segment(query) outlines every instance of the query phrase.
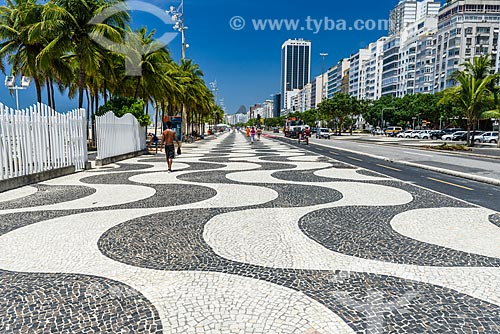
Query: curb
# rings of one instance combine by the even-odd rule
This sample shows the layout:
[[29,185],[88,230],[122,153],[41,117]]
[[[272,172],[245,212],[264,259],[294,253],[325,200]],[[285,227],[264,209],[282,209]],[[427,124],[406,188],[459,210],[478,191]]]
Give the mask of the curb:
[[65,176],[70,175],[76,173],[74,165],[66,167],[50,170],[34,174],[27,175],[4,180],[0,181],[0,193],[10,190],[36,183],[42,182],[56,178]]
[[448,170],[436,167],[428,166],[415,163],[391,159],[387,158],[366,153],[359,152],[347,149],[329,146],[322,144],[311,142],[308,144],[311,144],[331,149],[335,149],[341,151],[357,154],[384,161],[407,166],[431,171],[443,174],[457,177],[474,181],[493,185],[500,186],[500,180],[479,176],[469,174],[455,171]]
[[[425,149],[419,146],[400,145],[405,148],[428,152],[435,152],[443,154],[446,154],[450,156],[456,156],[463,152],[456,152],[456,153],[449,151],[445,151],[429,149]],[[381,146],[396,147],[396,145],[388,143],[380,142],[373,142],[361,140],[351,139],[344,139],[345,141],[358,142],[366,144],[377,145]],[[467,156],[483,158],[491,159],[496,160],[500,160],[500,156],[489,155],[474,153],[463,153]]]

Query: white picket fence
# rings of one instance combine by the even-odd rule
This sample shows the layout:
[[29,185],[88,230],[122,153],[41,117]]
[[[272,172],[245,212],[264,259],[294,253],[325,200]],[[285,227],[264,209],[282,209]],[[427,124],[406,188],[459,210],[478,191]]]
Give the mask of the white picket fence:
[[0,180],[4,180],[70,166],[75,166],[76,170],[83,170],[88,159],[86,137],[86,114],[84,109],[77,109],[65,114],[59,113],[43,104],[38,104],[22,110],[15,110],[0,104]]
[[104,159],[142,151],[146,149],[146,129],[140,126],[136,118],[131,114],[126,114],[120,118],[116,117],[111,111],[102,116],[96,117],[97,147],[97,159]]

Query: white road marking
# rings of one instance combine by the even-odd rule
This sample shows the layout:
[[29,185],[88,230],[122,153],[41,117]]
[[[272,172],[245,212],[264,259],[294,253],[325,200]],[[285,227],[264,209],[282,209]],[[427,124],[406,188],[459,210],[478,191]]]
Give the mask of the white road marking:
[[430,155],[418,153],[407,151],[405,151],[403,152],[409,154],[414,155],[428,157],[435,157],[432,155]]

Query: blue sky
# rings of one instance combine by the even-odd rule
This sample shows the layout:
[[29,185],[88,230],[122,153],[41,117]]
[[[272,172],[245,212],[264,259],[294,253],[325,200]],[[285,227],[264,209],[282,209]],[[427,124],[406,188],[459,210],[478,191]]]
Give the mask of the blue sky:
[[[305,20],[308,16],[319,21],[327,17],[333,20],[345,19],[349,25],[357,19],[387,19],[391,10],[400,0],[388,0],[381,2],[370,0],[344,1],[311,0],[307,1],[291,0],[260,0],[246,1],[224,0],[185,0],[186,24],[188,28],[186,35],[190,47],[187,51],[187,56],[199,64],[204,72],[207,83],[216,80],[219,87],[219,98],[224,98],[228,114],[236,112],[240,105],[250,106],[270,98],[270,94],[279,93],[280,81],[281,44],[289,38],[303,38],[312,41],[312,76],[321,74],[321,52],[329,53],[326,63],[327,67],[332,66],[340,59],[347,56],[382,36],[386,35],[386,31],[323,31],[317,33],[305,30],[293,31],[270,31],[255,31],[252,24],[252,19],[302,19],[301,26],[305,26]],[[133,26],[146,26],[150,29],[156,29],[158,37],[166,32],[172,32],[172,26],[164,24],[154,16],[143,12],[133,12]],[[21,107],[32,104],[35,100],[34,87],[20,93],[20,101]],[[181,43],[179,35],[168,45],[176,61],[181,58]],[[242,16],[246,22],[246,27],[239,31],[232,30],[229,23],[234,16]],[[70,101],[63,96],[59,96],[56,104],[61,111],[76,107],[76,101]],[[0,89],[0,98],[3,103],[15,107],[15,99],[9,95],[8,89]],[[162,1],[154,0],[148,2],[167,10],[172,5],[178,5],[180,1]]]

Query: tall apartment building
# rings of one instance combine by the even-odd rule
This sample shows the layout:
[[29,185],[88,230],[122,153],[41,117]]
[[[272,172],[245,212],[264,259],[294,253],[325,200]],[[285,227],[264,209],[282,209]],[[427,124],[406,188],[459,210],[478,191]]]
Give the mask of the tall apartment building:
[[439,13],[438,31],[436,39],[436,56],[437,62],[435,68],[435,82],[434,90],[437,92],[456,85],[451,76],[454,72],[460,69],[462,64],[467,60],[471,60],[475,57],[488,54],[492,54],[492,60],[497,71],[500,66],[498,56],[499,35],[500,23],[500,2],[497,0],[452,0],[442,7]]
[[384,45],[388,37],[383,37],[368,46],[370,54],[369,60],[364,63],[365,68],[364,71],[366,73],[365,82],[366,86],[364,96],[362,96],[363,99],[372,100],[376,100],[380,98],[382,93],[381,88],[382,77],[383,67]]
[[395,35],[390,37],[384,42],[384,46],[383,67],[382,74],[381,95],[384,96],[386,95],[397,96],[399,81],[399,67],[400,45],[400,35]]
[[363,99],[365,95],[366,89],[366,81],[365,62],[370,59],[370,50],[366,49],[361,49],[358,53],[351,55],[350,61],[349,80],[349,94],[359,99]]
[[419,36],[417,41],[416,64],[416,73],[414,93],[417,94],[421,93],[428,94],[434,93],[435,64],[436,64],[436,37],[437,30],[430,31]]
[[417,0],[401,0],[397,6],[392,10],[390,14],[389,33],[391,36],[399,34],[406,26],[416,21],[417,13]]
[[390,36],[397,35],[410,25],[423,18],[428,17],[437,16],[441,5],[440,1],[428,0],[424,0],[419,2],[416,0],[401,0],[397,6],[390,12],[389,32]]
[[322,74],[314,78],[311,82],[311,109],[315,109],[323,100],[322,91],[322,87],[323,83],[326,87],[327,83],[327,77],[325,73],[325,78],[323,82]]
[[[342,85],[346,75],[348,76],[348,74],[350,67],[350,59],[346,58],[341,60],[335,65],[327,71],[325,75],[327,79],[327,95],[328,99],[331,99],[335,93],[339,93],[342,92]],[[348,88],[346,92],[348,94]]]
[[[432,57],[432,51],[434,46],[433,37],[437,30],[437,16],[430,17],[423,17],[403,30],[400,35],[399,74],[398,84],[396,96],[401,97],[408,95],[417,93],[417,90],[423,89],[423,93],[432,93],[432,78],[434,74],[433,67],[434,60]],[[417,88],[417,82],[420,84]]]
[[[433,93],[432,80],[435,57],[432,58],[434,46],[433,38],[437,30],[438,16],[440,5],[439,1],[425,0],[420,2],[414,1],[401,1],[391,14],[391,22],[400,17],[393,13],[405,13],[404,20],[400,20],[398,24],[391,23],[393,27],[398,27],[385,42],[384,47],[382,82],[382,96],[389,95],[396,97],[402,97],[409,94],[422,93]],[[415,15],[412,14],[415,7],[416,9]]]
[[311,42],[300,39],[291,39],[284,42],[282,46],[282,62],[281,85],[282,102],[281,104],[284,109],[291,110],[291,98],[297,94],[304,86],[310,82],[311,65]]

